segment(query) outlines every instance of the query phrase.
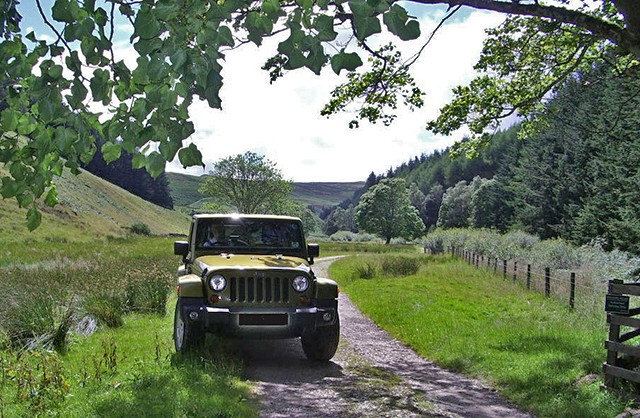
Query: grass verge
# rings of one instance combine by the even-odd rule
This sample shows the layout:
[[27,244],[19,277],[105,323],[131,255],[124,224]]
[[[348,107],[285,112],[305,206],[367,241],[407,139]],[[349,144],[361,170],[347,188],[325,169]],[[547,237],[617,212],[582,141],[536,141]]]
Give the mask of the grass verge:
[[0,389],[0,416],[7,417],[33,416],[122,418],[129,417],[256,417],[249,385],[240,378],[241,362],[214,345],[192,356],[181,356],[174,353],[172,345],[172,317],[149,314],[129,314],[122,328],[104,329],[88,337],[79,337],[69,345],[68,351],[64,354],[41,351],[29,351],[16,358],[15,353],[5,351],[0,356],[3,364]]
[[[436,362],[446,368],[488,381],[513,402],[542,417],[614,417],[626,407],[626,401],[601,389],[600,367],[605,357],[602,343],[607,334],[603,313],[589,315],[568,312],[566,305],[520,287],[449,256],[426,256],[420,256],[422,265],[417,273],[408,276],[388,275],[374,268],[375,275],[370,275],[371,269],[362,269],[363,265],[378,263],[374,258],[352,257],[336,261],[330,268],[330,275],[365,314],[397,338],[410,346],[419,354]],[[361,271],[367,271],[365,278],[361,278]],[[595,379],[585,378],[595,375]]]

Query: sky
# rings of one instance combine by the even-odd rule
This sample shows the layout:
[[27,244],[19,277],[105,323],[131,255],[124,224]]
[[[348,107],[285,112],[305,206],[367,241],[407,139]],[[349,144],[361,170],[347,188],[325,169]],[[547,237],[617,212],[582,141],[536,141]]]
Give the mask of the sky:
[[[464,129],[448,137],[433,135],[425,129],[426,122],[436,117],[439,109],[451,99],[451,89],[472,79],[475,75],[473,67],[479,57],[486,28],[498,25],[503,18],[500,14],[465,9],[440,29],[414,66],[412,72],[418,86],[426,93],[424,106],[412,112],[399,105],[396,120],[388,127],[362,121],[359,129],[349,129],[348,124],[354,114],[344,113],[327,118],[320,115],[320,110],[329,101],[331,91],[345,78],[336,76],[330,68],[325,68],[319,77],[306,68],[292,71],[270,85],[268,72],[260,69],[266,60],[275,53],[279,39],[269,39],[259,48],[249,44],[227,53],[223,71],[222,110],[211,109],[203,102],[193,104],[190,111],[196,132],[184,144],[195,143],[203,154],[204,167],[194,167],[184,170],[177,160],[167,165],[167,171],[201,175],[209,172],[214,162],[227,157],[251,151],[263,155],[277,165],[285,179],[297,182],[341,182],[364,181],[371,172],[382,174],[417,156],[446,148],[465,135]],[[445,9],[426,6],[410,9],[414,15],[420,14],[421,38],[413,42],[403,42],[389,34],[376,35],[374,42],[382,44],[392,40],[407,58],[418,50],[445,14]],[[116,46],[126,62],[136,63],[131,45],[123,42]],[[27,22],[34,18],[32,9],[22,14]]]

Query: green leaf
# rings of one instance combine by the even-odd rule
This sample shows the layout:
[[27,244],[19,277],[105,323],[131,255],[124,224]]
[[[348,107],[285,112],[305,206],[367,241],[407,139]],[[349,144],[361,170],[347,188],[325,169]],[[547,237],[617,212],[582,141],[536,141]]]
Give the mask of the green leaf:
[[52,15],[53,19],[59,22],[72,23],[76,20],[79,14],[80,10],[76,1],[62,0],[56,0],[52,8]]
[[379,21],[377,17],[368,17],[364,18],[360,17],[354,17],[354,24],[357,40],[363,41],[370,36],[381,32],[381,26]]
[[229,27],[223,25],[219,27],[218,32],[218,44],[221,46],[228,46],[232,47],[235,45],[235,41],[233,37],[233,35]]
[[27,212],[26,219],[27,217],[27,228],[31,231],[35,230],[41,223],[41,214],[34,205]]
[[306,60],[306,67],[313,71],[318,76],[323,66],[327,63],[328,59],[320,42],[316,44],[311,46],[309,54]]
[[166,161],[170,161],[174,159],[177,152],[181,148],[182,144],[180,140],[163,140],[160,144],[158,148],[159,152]]
[[111,101],[110,94],[111,90],[110,75],[108,71],[100,69],[96,69],[93,74],[94,74],[90,81],[90,86],[92,93],[94,101],[99,101],[106,105]]
[[341,70],[345,69],[348,71],[353,71],[357,68],[363,65],[363,63],[361,59],[357,53],[346,53],[343,49],[340,53],[335,55],[331,57],[331,66],[334,72],[339,75]]
[[171,20],[178,16],[181,12],[179,3],[173,0],[164,0],[157,3],[154,8],[154,13],[158,19],[162,20],[167,21]]
[[218,70],[212,69],[208,74],[204,93],[210,107],[215,108],[221,108],[221,99],[219,96],[219,92],[222,85],[222,79],[223,79]]
[[262,9],[265,14],[270,18],[274,20],[283,15],[284,13],[282,10],[279,0],[264,0],[262,4]]
[[146,166],[146,159],[145,155],[139,152],[137,152],[133,155],[132,162],[132,166],[134,169],[138,169],[143,168]]
[[160,23],[156,18],[149,6],[144,6],[140,8],[134,23],[134,32],[133,37],[138,36],[143,39],[152,39],[158,37],[162,31],[162,27]]
[[116,142],[117,143],[109,142],[105,142],[101,148],[101,153],[102,151],[104,161],[108,164],[112,162],[117,160],[121,155],[121,144]]
[[62,153],[64,155],[68,154],[77,138],[76,133],[72,130],[68,128],[62,127],[57,127],[54,133],[55,143],[57,147]]
[[19,119],[17,129],[18,133],[24,135],[28,135],[34,132],[37,127],[37,124],[33,117],[29,114],[23,114]]
[[184,168],[195,166],[199,165],[204,167],[202,160],[202,154],[193,143],[187,147],[182,149],[178,152],[178,156],[180,161]]
[[317,39],[324,42],[332,41],[336,38],[338,34],[334,29],[334,21],[332,17],[327,15],[319,15],[314,23],[314,27],[318,32]]
[[57,190],[55,185],[51,185],[51,186],[44,199],[44,202],[47,206],[52,207],[59,203]]
[[354,16],[353,23],[357,39],[363,41],[368,37],[374,34],[382,32],[380,22],[376,15],[376,10],[363,0],[353,0],[348,2]]
[[170,58],[173,69],[177,72],[181,72],[183,68],[187,61],[188,57],[186,51],[182,48],[178,48]]
[[263,36],[271,33],[273,29],[273,23],[271,19],[267,16],[254,11],[248,13],[245,23],[245,26],[249,34],[247,38],[254,43],[259,46],[261,45]]
[[0,188],[0,194],[5,199],[13,197],[16,195],[18,189],[18,185],[16,181],[9,177],[2,177],[2,185]]
[[0,127],[1,127],[0,131],[5,132],[12,131],[16,131],[18,126],[19,120],[21,115],[18,111],[8,108],[2,111],[0,115]]
[[145,168],[153,178],[157,178],[163,172],[164,172],[166,161],[162,155],[156,151],[152,151],[146,158]]
[[419,23],[415,20],[408,20],[408,15],[405,9],[395,3],[386,14],[383,15],[383,20],[389,31],[397,36],[404,41],[416,39],[420,36],[420,30]]

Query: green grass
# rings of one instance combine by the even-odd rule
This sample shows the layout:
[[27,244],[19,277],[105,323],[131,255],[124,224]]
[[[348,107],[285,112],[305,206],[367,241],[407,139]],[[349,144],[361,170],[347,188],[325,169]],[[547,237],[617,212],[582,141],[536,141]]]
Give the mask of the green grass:
[[[205,349],[191,356],[175,355],[172,343],[174,296],[167,298],[173,288],[179,257],[172,256],[172,239],[159,237],[132,237],[127,239],[102,240],[90,245],[83,243],[51,243],[47,250],[30,251],[28,246],[11,246],[12,257],[4,256],[0,272],[4,277],[1,288],[4,298],[0,318],[0,417],[54,416],[59,417],[252,417],[257,415],[250,386],[241,377],[242,363],[224,343],[210,339]],[[97,331],[87,337],[72,331],[61,345],[46,344],[58,330],[66,331],[65,322],[72,318],[71,330],[88,313],[99,319]],[[21,344],[35,342],[46,345],[35,349],[24,350]]]
[[77,337],[65,354],[34,352],[24,354],[19,360],[12,354],[6,352],[2,355],[4,375],[0,389],[1,400],[0,407],[1,417],[37,416],[121,418],[132,417],[251,417],[257,416],[249,385],[240,378],[241,365],[239,360],[230,356],[213,344],[197,355],[181,356],[174,353],[172,345],[172,316],[146,315],[128,315],[124,326],[117,329],[105,329],[87,337]]
[[[40,246],[49,243],[80,242],[92,242],[110,237],[122,237],[128,234],[132,225],[142,223],[149,226],[151,233],[159,235],[176,234],[187,234],[189,226],[190,218],[185,214],[163,208],[148,202],[88,172],[83,172],[76,176],[65,171],[62,177],[55,177],[60,203],[52,208],[41,203],[42,221],[40,227],[30,233],[26,226],[26,208],[19,208],[15,199],[0,199],[0,241],[4,244],[2,251],[8,251],[6,244],[27,245],[35,249]],[[5,173],[0,165],[0,177]]]
[[397,338],[415,349],[418,354],[452,370],[487,380],[512,401],[542,417],[612,417],[624,409],[626,402],[600,388],[601,378],[591,383],[579,384],[581,377],[600,373],[600,367],[605,358],[603,344],[606,334],[604,314],[589,315],[569,313],[566,305],[519,287],[449,256],[421,256],[423,264],[417,274],[404,277],[377,274],[371,279],[359,279],[362,263],[378,262],[364,257],[354,257],[337,261],[331,267],[331,276],[358,306],[373,320]]

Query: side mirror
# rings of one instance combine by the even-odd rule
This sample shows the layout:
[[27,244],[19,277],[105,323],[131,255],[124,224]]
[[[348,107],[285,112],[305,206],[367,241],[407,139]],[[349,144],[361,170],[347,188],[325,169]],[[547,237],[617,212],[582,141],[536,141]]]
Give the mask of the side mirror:
[[319,245],[314,243],[310,243],[307,247],[307,252],[309,259],[310,264],[313,264],[314,260],[314,258],[319,256],[320,252],[319,247]]
[[175,241],[174,244],[174,253],[175,255],[179,255],[185,257],[188,255],[189,251],[189,243],[186,241]]

